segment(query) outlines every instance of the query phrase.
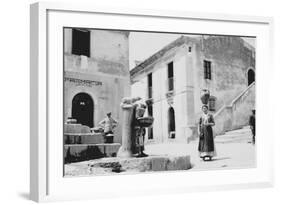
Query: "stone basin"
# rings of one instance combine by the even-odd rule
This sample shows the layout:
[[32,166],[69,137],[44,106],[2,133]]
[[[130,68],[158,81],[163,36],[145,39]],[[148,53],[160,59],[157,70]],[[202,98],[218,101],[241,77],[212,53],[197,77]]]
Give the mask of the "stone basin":
[[116,157],[112,158],[103,158],[99,159],[80,162],[68,164],[65,165],[65,176],[91,176],[100,175],[119,174],[148,172],[159,171],[168,171],[183,170],[187,170],[191,168],[190,157],[189,155],[183,156],[168,156],[162,155],[164,156],[150,156],[143,158],[120,158]]

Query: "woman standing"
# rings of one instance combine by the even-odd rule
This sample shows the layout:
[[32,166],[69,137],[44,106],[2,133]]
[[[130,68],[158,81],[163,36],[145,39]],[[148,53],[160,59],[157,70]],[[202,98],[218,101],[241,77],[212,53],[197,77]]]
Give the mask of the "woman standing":
[[212,126],[216,125],[215,124],[212,114],[209,114],[208,111],[208,107],[207,105],[203,105],[202,108],[203,113],[199,120],[199,144],[198,151],[199,149],[200,158],[203,158],[204,161],[211,161],[214,156],[216,155],[215,150],[213,134]]

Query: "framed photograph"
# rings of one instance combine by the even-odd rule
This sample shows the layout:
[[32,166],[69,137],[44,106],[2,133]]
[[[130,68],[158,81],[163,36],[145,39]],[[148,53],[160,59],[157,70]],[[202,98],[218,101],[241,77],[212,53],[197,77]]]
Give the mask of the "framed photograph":
[[271,103],[267,90],[271,88],[271,76],[268,70],[272,69],[273,21],[271,17],[261,17],[198,13],[178,11],[167,11],[109,8],[98,8],[94,5],[59,3],[44,3],[31,4],[31,42],[31,89],[30,184],[30,198],[35,201],[65,200],[166,193],[243,188],[268,187],[273,185],[273,135],[270,122],[271,116],[266,109]]

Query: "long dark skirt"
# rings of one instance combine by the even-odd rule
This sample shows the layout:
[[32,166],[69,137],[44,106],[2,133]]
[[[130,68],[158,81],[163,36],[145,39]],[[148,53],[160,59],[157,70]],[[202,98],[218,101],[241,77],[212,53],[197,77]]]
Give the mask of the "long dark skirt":
[[144,140],[145,132],[145,128],[135,127],[132,132],[132,136],[135,136],[132,139],[132,146],[131,144],[132,148],[132,153],[134,154],[139,153],[144,151]]
[[200,132],[199,139],[199,143],[198,150],[200,154],[200,156],[204,157],[205,156],[210,156],[212,157],[216,155],[214,143],[213,133],[212,128],[211,126],[202,126]]

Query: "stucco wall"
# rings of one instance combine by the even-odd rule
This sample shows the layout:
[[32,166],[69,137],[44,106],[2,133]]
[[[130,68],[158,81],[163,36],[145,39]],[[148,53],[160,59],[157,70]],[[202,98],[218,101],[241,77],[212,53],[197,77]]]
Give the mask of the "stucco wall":
[[[216,37],[202,38],[200,40],[196,46],[196,58],[197,82],[197,87],[201,88],[198,92],[203,88],[207,88],[211,91],[211,95],[213,95],[217,98],[216,105],[217,110],[224,105],[228,104],[238,95],[244,90],[248,87],[247,71],[250,67],[255,70],[255,53],[251,51],[242,39],[238,37],[220,36],[214,36]],[[211,61],[212,79],[210,80],[204,80],[204,70],[203,61],[207,60]],[[201,104],[200,97],[199,99],[200,94],[196,94],[197,103]],[[196,112],[197,113],[201,111],[201,108],[197,107]]]
[[219,134],[223,134],[226,131],[242,128],[243,126],[248,125],[249,119],[249,117],[252,113],[252,109],[255,109],[255,84],[253,84],[243,92],[240,96],[227,106],[223,107],[220,111],[215,114],[214,117],[216,125],[214,127],[214,131],[215,135]]
[[233,112],[232,129],[237,129],[242,127],[246,125],[248,125],[249,119],[249,117],[252,113],[252,109],[255,109],[255,86],[253,86],[244,94],[243,99],[240,100],[240,102],[236,103],[234,107],[233,108]]
[[[153,84],[152,91],[153,103],[153,116],[155,119],[153,125],[153,138],[152,142],[159,143],[159,142],[178,141],[186,141],[186,129],[188,122],[188,114],[187,112],[189,103],[187,103],[187,81],[186,69],[187,59],[187,51],[186,46],[182,46],[184,47],[179,48],[178,52],[171,51],[169,54],[155,64],[152,69],[148,69],[149,71],[142,73],[138,80],[132,84],[132,95],[138,95],[142,97],[147,98],[147,86],[148,88],[147,75],[152,71],[152,80]],[[174,68],[174,91],[172,99],[169,104],[166,96],[167,92],[167,78],[168,80],[167,64],[171,62],[173,60]],[[168,110],[171,105],[174,109],[175,113],[176,135],[176,139],[168,139]]]
[[82,62],[81,57],[82,56],[72,55],[72,42],[72,29],[66,28],[64,31],[64,45],[65,69],[73,71],[74,70],[80,69],[79,72],[88,73],[94,73],[98,72],[122,76],[129,76],[128,68],[129,64],[129,43],[128,39],[129,33],[127,32],[116,31],[106,30],[90,30],[90,57],[85,58],[84,62]]
[[[167,64],[172,61],[174,62],[174,67],[175,89],[172,106],[174,107],[176,119],[176,136],[182,140],[186,140],[189,137],[193,138],[197,133],[195,127],[202,112],[201,109],[202,103],[200,99],[201,91],[204,88],[210,89],[211,95],[216,96],[216,112],[225,105],[227,105],[236,97],[248,87],[247,71],[250,67],[255,71],[255,54],[245,42],[239,37],[216,36],[214,37],[200,37],[186,42],[182,45],[169,50],[165,55],[146,67],[136,75],[135,73],[132,80],[132,89],[133,93],[142,89],[147,90],[147,76],[151,71],[153,74],[153,98],[154,102],[153,109],[153,114],[155,118],[154,127],[154,140],[159,142],[167,141],[168,137],[168,111],[169,105],[166,98],[167,88]],[[204,80],[204,60],[211,61],[212,80]],[[228,126],[223,121],[229,114],[226,109],[220,114],[222,123],[218,122],[218,128],[224,130]],[[250,94],[251,103],[245,102],[248,106],[239,108],[241,113],[253,105],[254,97]],[[240,120],[241,115],[238,115],[229,121]],[[240,121],[244,123],[244,119]]]
[[124,32],[105,30],[90,30],[90,57],[75,55],[71,54],[72,38],[72,29],[65,29],[64,32],[64,111],[64,119],[71,117],[72,101],[75,95],[82,92],[87,93],[93,99],[94,105],[94,126],[97,126],[99,121],[103,119],[108,111],[112,111],[112,117],[116,119],[119,122],[115,132],[115,142],[121,142],[121,127],[122,121],[120,103],[122,98],[131,95],[129,72],[129,57],[128,32]]
[[115,142],[121,142],[121,130],[122,118],[121,114],[120,103],[122,98],[130,95],[129,85],[129,79],[124,78],[120,78],[112,76],[92,75],[87,75],[79,73],[69,72],[65,72],[65,79],[74,79],[89,80],[97,82],[101,82],[99,83],[90,85],[86,85],[82,83],[72,82],[69,80],[65,80],[64,83],[65,88],[64,91],[64,118],[66,121],[67,117],[71,117],[72,107],[72,101],[75,95],[79,93],[86,93],[92,97],[94,104],[94,126],[98,126],[98,123],[105,117],[107,112],[110,111],[112,112],[112,117],[118,121],[118,125],[116,129],[115,136]]

